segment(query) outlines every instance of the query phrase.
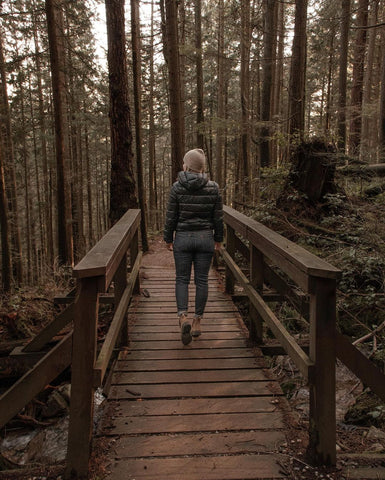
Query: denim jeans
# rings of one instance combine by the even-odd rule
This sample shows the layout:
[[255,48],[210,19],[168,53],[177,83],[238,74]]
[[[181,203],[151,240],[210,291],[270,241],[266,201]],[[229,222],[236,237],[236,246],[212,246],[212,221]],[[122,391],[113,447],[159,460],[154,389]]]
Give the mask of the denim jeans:
[[214,251],[214,243],[213,232],[210,230],[200,230],[202,231],[176,232],[173,248],[176,271],[176,285],[175,289],[178,313],[178,315],[188,311],[188,288],[190,281],[192,264],[194,266],[194,281],[196,286],[195,307],[195,316],[201,316],[203,315],[208,295],[208,275]]

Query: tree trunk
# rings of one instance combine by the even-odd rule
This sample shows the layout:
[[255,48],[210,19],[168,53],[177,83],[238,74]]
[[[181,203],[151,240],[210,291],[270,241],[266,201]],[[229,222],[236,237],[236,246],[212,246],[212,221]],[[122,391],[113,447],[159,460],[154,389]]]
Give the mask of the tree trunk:
[[307,38],[306,28],[307,18],[307,0],[296,0],[295,5],[295,16],[294,37],[293,42],[289,86],[289,136],[294,137],[303,138],[305,122],[305,91],[306,69],[306,60]]
[[351,116],[349,142],[349,153],[353,156],[358,155],[361,138],[362,112],[363,86],[367,29],[362,27],[366,27],[368,22],[368,10],[369,0],[359,0],[357,15],[356,26],[359,27],[356,31],[356,35],[353,58],[353,65],[351,97]]
[[261,104],[261,119],[262,125],[261,129],[260,154],[260,161],[262,168],[271,165],[270,146],[270,128],[272,105],[273,70],[273,55],[274,37],[276,33],[274,28],[275,12],[275,8],[276,0],[265,0],[264,27],[264,40],[263,63],[263,78]]
[[132,135],[129,100],[127,63],[125,45],[124,0],[105,0],[106,10],[108,45],[109,89],[110,97],[110,117],[111,139],[111,176],[110,199],[110,219],[113,224],[130,208],[137,208],[137,200],[135,192],[135,183],[133,169]]
[[0,224],[1,234],[2,268],[1,272],[2,288],[5,294],[11,290],[11,254],[9,236],[9,225],[7,201],[6,194],[3,158],[3,150],[2,143],[0,140]]
[[216,179],[221,190],[226,184],[226,177],[224,180],[224,134],[225,126],[224,128],[225,118],[225,95],[224,88],[225,84],[224,63],[225,59],[224,44],[224,0],[219,0],[218,9],[218,41],[217,64],[218,79],[217,114],[217,127],[216,150]]
[[149,81],[149,138],[148,142],[149,146],[149,202],[150,224],[152,227],[157,229],[159,224],[159,216],[157,211],[158,207],[156,174],[156,148],[155,139],[156,137],[154,111],[154,85],[155,81],[154,70],[154,0],[151,0],[151,25],[150,38]]
[[382,35],[382,59],[381,80],[380,103],[379,133],[380,163],[385,161],[385,33],[383,30]]
[[349,38],[350,16],[350,0],[341,0],[341,28],[339,69],[338,106],[338,144],[339,150],[345,152],[346,146],[346,109],[347,87],[347,72],[348,60]]
[[330,128],[330,121],[332,108],[331,104],[332,80],[334,53],[335,27],[333,22],[330,30],[329,47],[329,54],[328,71],[327,82],[326,99],[325,116],[324,131],[325,137],[328,133]]
[[141,221],[141,231],[142,249],[144,252],[148,251],[148,246],[146,220],[146,206],[144,189],[143,170],[142,147],[142,126],[141,103],[141,56],[140,27],[139,0],[131,0],[131,23],[132,45],[133,69],[134,101],[135,114],[136,152],[137,178],[139,206],[142,212]]
[[197,124],[197,148],[204,149],[204,120],[203,89],[203,76],[202,53],[202,29],[201,6],[201,0],[194,0],[195,28],[195,47],[196,71],[197,93],[197,118],[196,116]]
[[[0,26],[0,80],[1,84],[0,89],[0,142],[3,142],[3,163],[4,173],[8,181],[5,185],[9,188],[9,195],[7,195],[9,204],[8,217],[9,215],[9,223],[11,230],[12,254],[12,266],[14,273],[14,279],[19,287],[23,282],[23,261],[19,225],[17,196],[16,191],[15,162],[12,136],[11,125],[11,119],[8,98],[7,83],[4,54],[3,49],[3,39],[1,25]],[[0,14],[1,12],[1,2],[0,4]]]
[[[278,45],[277,50],[277,54],[275,78],[274,95],[274,99],[273,103],[274,107],[273,117],[275,124],[275,130],[278,135],[281,130],[281,124],[280,120],[281,116],[281,96],[283,81],[284,48],[285,46],[285,4],[282,2],[278,2],[278,17],[277,21],[278,29],[278,37],[277,41]],[[272,158],[273,158],[274,164],[278,164],[280,157],[280,148],[277,141],[275,143],[276,147],[276,151]]]
[[249,112],[250,108],[250,55],[251,39],[250,16],[250,4],[249,0],[241,0],[241,56],[240,79],[241,111],[241,140],[240,157],[242,168],[242,179],[241,181],[244,186],[242,190],[243,196],[243,200],[247,202],[250,192],[250,175],[249,171],[250,161],[250,116]]
[[182,98],[182,91],[180,73],[180,62],[178,32],[178,8],[176,0],[161,0],[160,5],[164,3],[165,7],[162,24],[163,24],[163,42],[164,46],[163,50],[168,69],[169,108],[170,121],[171,125],[171,158],[172,170],[171,172],[172,180],[175,181],[178,173],[181,170],[185,147],[184,128],[184,116]]
[[[362,112],[362,120],[360,152],[360,160],[371,163],[372,159],[370,154],[371,150],[371,143],[372,139],[371,132],[377,130],[377,124],[373,120],[370,110],[372,98],[372,91],[374,83],[374,61],[376,46],[376,38],[378,31],[377,27],[369,29],[368,48],[365,71],[364,70],[363,89]],[[378,0],[371,1],[369,25],[375,25],[378,21],[378,12],[379,4]],[[374,124],[370,125],[372,121]]]
[[65,60],[65,52],[63,38],[64,33],[63,22],[63,17],[61,0],[46,0],[46,10],[51,66],[52,83],[55,125],[56,154],[57,176],[57,200],[58,250],[59,262],[72,265],[73,263],[73,247],[72,224],[71,201],[69,180],[67,174],[69,167],[68,123],[67,114]]

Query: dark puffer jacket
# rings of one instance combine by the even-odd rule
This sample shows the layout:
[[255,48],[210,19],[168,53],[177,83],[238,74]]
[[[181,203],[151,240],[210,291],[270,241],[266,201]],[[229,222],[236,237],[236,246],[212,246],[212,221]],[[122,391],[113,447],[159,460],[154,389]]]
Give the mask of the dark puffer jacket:
[[214,230],[214,241],[219,242],[223,241],[223,219],[222,200],[217,183],[208,180],[207,175],[184,171],[178,174],[178,181],[173,184],[170,193],[168,206],[166,216],[164,232],[164,239],[166,243],[173,243],[173,231],[183,231]]

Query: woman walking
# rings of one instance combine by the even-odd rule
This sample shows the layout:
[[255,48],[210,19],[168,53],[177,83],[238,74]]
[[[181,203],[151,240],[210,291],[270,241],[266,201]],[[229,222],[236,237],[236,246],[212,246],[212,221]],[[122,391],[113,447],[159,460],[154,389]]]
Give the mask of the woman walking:
[[[208,295],[208,275],[214,251],[219,249],[223,238],[223,218],[222,201],[217,184],[209,180],[205,173],[206,159],[202,149],[194,149],[187,152],[183,160],[183,171],[178,174],[178,179],[171,188],[164,229],[164,239],[169,250],[173,250],[176,270],[176,286],[175,290],[179,323],[181,330],[181,339],[184,345],[190,344],[192,337],[201,336],[201,322]],[[188,288],[190,281],[192,264],[194,267],[194,281],[196,286],[195,307],[195,313],[191,324],[187,317],[188,309]]]

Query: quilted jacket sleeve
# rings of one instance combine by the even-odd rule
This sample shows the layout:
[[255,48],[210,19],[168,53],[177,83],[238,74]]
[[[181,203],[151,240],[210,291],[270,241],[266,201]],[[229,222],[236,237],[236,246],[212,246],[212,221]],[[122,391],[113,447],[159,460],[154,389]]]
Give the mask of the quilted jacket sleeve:
[[217,197],[214,208],[213,216],[214,232],[214,241],[218,242],[222,242],[223,240],[223,208],[222,199],[221,195],[218,189]]
[[177,196],[174,187],[172,187],[170,192],[165,221],[164,232],[164,241],[167,243],[173,243],[173,235],[177,225],[178,219],[178,207]]

